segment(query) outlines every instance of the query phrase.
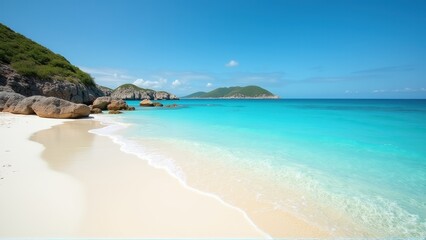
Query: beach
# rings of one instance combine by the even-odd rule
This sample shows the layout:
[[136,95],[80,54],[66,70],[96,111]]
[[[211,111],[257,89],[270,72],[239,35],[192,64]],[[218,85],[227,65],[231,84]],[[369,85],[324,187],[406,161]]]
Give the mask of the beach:
[[0,204],[0,237],[152,237],[161,238],[220,237],[267,238],[268,235],[255,226],[242,211],[225,203],[218,198],[186,187],[163,170],[154,168],[139,158],[121,151],[119,146],[106,137],[98,136],[87,131],[103,126],[93,119],[73,120],[57,120],[40,118],[33,116],[14,115],[1,112],[0,119],[1,142],[0,157],[1,161]]
[[[424,101],[370,100],[179,100],[179,107],[174,109],[136,107],[137,101],[126,101],[137,109],[119,115],[101,114],[78,120],[59,120],[4,113],[0,113],[0,237],[83,237],[140,238],[249,238],[400,237],[423,237],[426,227],[423,202],[424,190],[417,187],[424,184],[424,149],[420,143],[424,140],[424,114],[426,106]],[[348,136],[347,129],[357,129]]]

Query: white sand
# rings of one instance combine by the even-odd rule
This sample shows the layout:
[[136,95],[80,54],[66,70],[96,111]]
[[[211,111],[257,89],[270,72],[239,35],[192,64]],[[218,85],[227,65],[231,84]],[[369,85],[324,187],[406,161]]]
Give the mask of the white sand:
[[30,136],[35,132],[63,123],[65,120],[45,119],[34,116],[13,115],[8,113],[0,113],[0,237],[39,236],[57,236],[57,232],[64,236],[70,235],[78,229],[80,220],[84,209],[82,189],[80,183],[68,175],[52,171],[41,157],[43,146],[29,140]]
[[[143,160],[119,150],[119,146],[107,138],[88,133],[89,129],[101,126],[94,120],[81,120],[69,121],[61,125],[54,126],[65,121],[0,113],[0,177],[5,178],[0,180],[0,237],[156,237],[192,238],[207,237],[214,238],[221,237],[266,238],[265,234],[261,232],[238,210],[224,204],[217,199],[187,189],[163,170],[153,168]],[[32,141],[27,139],[32,135]],[[51,129],[40,131],[53,126]]]

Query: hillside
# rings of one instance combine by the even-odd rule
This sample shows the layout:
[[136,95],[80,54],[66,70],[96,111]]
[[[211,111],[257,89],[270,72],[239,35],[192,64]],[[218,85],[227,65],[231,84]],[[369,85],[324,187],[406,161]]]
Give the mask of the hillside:
[[91,76],[73,65],[61,55],[57,54],[20,34],[15,32],[3,24],[0,24],[0,91],[15,92],[25,96],[41,95],[51,97],[56,97],[77,103],[83,103],[90,104],[98,97],[106,94],[97,86]]
[[33,77],[37,77],[41,79],[50,79],[80,82],[86,85],[94,85],[94,81],[90,75],[82,71],[77,67],[73,65],[66,59],[62,56],[54,53],[48,49],[20,34],[15,32],[3,24],[0,24],[0,61],[3,63],[8,64],[20,74],[24,76]]
[[205,94],[207,93],[205,92],[199,91],[201,92],[196,92],[187,96],[183,97],[186,98],[198,98],[204,95]]
[[226,87],[218,88],[207,93],[203,92],[197,92],[184,97],[185,98],[279,98],[267,90],[257,86],[250,86],[242,87],[236,86],[238,87]]
[[174,95],[164,91],[153,91],[155,90],[141,88],[135,85],[131,84],[123,84],[112,91],[111,96],[113,97],[120,98],[128,100],[139,100],[143,99],[158,100],[162,100],[179,99]]

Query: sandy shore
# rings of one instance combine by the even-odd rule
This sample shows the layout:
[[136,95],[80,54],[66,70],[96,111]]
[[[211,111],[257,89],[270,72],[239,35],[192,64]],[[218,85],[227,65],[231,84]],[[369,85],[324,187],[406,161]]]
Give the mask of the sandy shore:
[[0,237],[123,237],[197,238],[201,237],[262,238],[268,237],[251,223],[242,212],[221,202],[217,199],[186,188],[163,170],[153,168],[137,157],[120,151],[119,145],[115,144],[108,138],[89,133],[90,129],[101,127],[99,123],[91,119],[67,121],[44,119],[33,116],[25,116],[0,113],[0,132],[1,136],[0,153],[0,192]]

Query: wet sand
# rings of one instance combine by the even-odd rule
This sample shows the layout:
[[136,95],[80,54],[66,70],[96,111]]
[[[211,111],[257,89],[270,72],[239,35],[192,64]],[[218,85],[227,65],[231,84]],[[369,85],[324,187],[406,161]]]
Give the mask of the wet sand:
[[[152,237],[159,238],[267,238],[266,234],[261,231],[245,216],[243,212],[222,202],[218,199],[187,188],[163,170],[154,168],[145,161],[135,156],[121,151],[120,146],[114,143],[108,138],[89,133],[90,129],[102,127],[98,122],[91,119],[67,121],[62,125],[60,120],[43,119],[32,116],[8,115],[0,115],[2,122],[10,121],[9,125],[2,124],[0,128],[2,141],[0,152],[2,161],[16,161],[17,171],[8,173],[0,184],[0,237],[101,237],[138,238]],[[25,128],[28,128],[20,134],[16,133]],[[10,136],[11,141],[3,136]]]

